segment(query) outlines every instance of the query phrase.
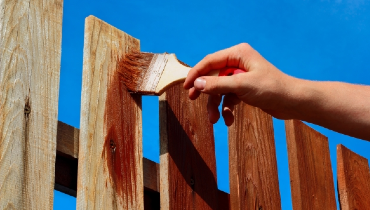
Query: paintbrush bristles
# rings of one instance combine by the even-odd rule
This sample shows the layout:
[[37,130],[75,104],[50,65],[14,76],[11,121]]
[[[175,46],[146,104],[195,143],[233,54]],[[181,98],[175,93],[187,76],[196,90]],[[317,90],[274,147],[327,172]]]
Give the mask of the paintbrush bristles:
[[134,51],[135,52],[128,53],[122,58],[118,59],[117,65],[117,69],[118,73],[122,76],[122,79],[127,88],[128,89],[133,92],[138,92],[140,88],[143,81],[144,76],[148,68],[149,67],[154,55],[153,53],[145,53]]

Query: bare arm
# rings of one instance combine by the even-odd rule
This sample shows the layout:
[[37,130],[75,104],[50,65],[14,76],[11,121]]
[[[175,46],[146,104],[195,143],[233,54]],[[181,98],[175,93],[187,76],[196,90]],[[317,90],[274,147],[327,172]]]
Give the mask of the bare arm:
[[[217,122],[220,116],[217,108],[221,101],[221,96],[225,95],[222,111],[222,115],[227,126],[231,125],[234,119],[233,112],[234,106],[242,101],[246,103],[260,108],[275,117],[281,119],[298,119],[317,124],[335,131],[366,140],[370,140],[370,87],[337,82],[320,82],[297,79],[283,73],[265,59],[256,51],[247,44],[242,44],[217,52],[206,57],[201,61],[190,71],[184,84],[184,88],[189,89],[189,97],[194,100],[202,93],[209,94],[208,108],[209,120],[213,123]],[[235,67],[244,69],[248,72],[227,77],[212,77],[202,76],[211,70],[223,68],[224,67]]]
[[298,87],[294,94],[298,97],[294,99],[299,102],[295,109],[297,110],[293,118],[299,119],[319,125],[341,133],[366,140],[370,140],[370,87],[339,82],[318,82],[296,79],[297,87]]

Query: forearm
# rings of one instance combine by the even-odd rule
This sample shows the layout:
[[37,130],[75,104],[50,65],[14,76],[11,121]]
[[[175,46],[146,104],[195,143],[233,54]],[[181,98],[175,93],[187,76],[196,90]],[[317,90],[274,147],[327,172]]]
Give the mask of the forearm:
[[355,137],[367,140],[370,140],[370,86],[356,85],[338,82],[320,82],[295,79],[294,89],[292,95],[292,99],[295,105],[294,110],[294,118],[302,120],[322,126],[335,131]]

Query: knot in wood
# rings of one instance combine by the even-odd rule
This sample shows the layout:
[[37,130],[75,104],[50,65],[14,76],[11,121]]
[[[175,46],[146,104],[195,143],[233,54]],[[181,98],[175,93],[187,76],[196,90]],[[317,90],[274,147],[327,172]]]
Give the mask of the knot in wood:
[[191,178],[190,181],[190,185],[193,186],[194,186],[195,182],[193,178]]
[[31,109],[29,105],[27,104],[26,103],[24,110],[24,114],[28,116],[31,111]]
[[115,143],[111,138],[110,143],[110,147],[112,152],[114,153],[116,149],[116,147]]

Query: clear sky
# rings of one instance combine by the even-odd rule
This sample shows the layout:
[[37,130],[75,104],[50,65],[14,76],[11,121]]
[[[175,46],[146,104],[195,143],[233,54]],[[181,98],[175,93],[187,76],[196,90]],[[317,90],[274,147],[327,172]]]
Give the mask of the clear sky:
[[[105,0],[64,0],[64,7],[61,73],[59,107],[59,120],[79,128],[84,30],[84,20],[88,15],[93,15],[141,40],[141,51],[175,53],[179,59],[190,65],[194,65],[206,55],[242,42],[247,42],[271,62],[285,73],[304,79],[339,81],[370,85],[370,2],[363,0],[282,0],[278,1],[222,0],[151,1]],[[159,162],[159,140],[158,97],[143,97],[143,144],[144,156],[154,161]],[[283,121],[274,119],[275,135],[282,209],[292,209],[285,133]],[[343,135],[318,126],[310,125],[328,137],[334,178],[336,184],[336,145],[340,143],[370,160],[370,143]],[[229,193],[227,129],[221,121],[214,126],[216,145],[218,188]],[[55,190],[54,209],[75,209],[76,199]]]

